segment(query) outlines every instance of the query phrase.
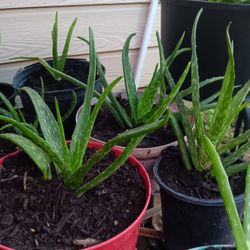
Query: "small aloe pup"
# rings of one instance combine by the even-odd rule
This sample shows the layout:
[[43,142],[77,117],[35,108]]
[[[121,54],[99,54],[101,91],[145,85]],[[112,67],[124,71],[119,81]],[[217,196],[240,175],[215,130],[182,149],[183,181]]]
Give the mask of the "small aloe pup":
[[[19,121],[6,116],[0,116],[0,120],[11,124],[22,132],[22,135],[8,133],[0,134],[0,138],[9,140],[15,143],[26,152],[29,156],[36,164],[42,172],[45,179],[52,179],[51,168],[52,162],[59,177],[64,181],[65,185],[74,190],[77,195],[81,195],[89,189],[102,182],[118,169],[126,160],[134,148],[143,138],[146,134],[162,126],[167,122],[170,112],[168,111],[163,115],[146,125],[133,129],[125,131],[109,141],[98,151],[84,163],[83,159],[86,152],[87,146],[94,123],[99,109],[104,101],[108,102],[106,99],[112,88],[120,81],[121,77],[119,77],[112,82],[99,97],[98,101],[93,110],[91,112],[91,101],[93,96],[96,71],[96,55],[93,34],[90,28],[89,33],[89,43],[90,65],[87,86],[83,105],[83,109],[75,128],[70,145],[68,146],[65,139],[61,116],[57,100],[55,100],[56,114],[56,120],[40,95],[34,90],[25,86],[23,90],[28,94],[32,101],[37,114],[39,123],[43,136],[41,136],[35,131]],[[85,184],[84,180],[87,174],[97,162],[101,160],[111,149],[114,145],[123,141],[129,141],[128,145],[122,153],[115,159],[113,163],[97,176]]]

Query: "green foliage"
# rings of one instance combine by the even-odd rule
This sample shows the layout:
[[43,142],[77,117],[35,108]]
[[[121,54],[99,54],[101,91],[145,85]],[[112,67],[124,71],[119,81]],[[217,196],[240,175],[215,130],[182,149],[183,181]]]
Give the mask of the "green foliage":
[[[51,35],[52,41],[52,60],[53,58],[52,66],[56,71],[49,70],[48,71],[55,80],[59,82],[62,79],[60,74],[57,73],[57,71],[63,72],[64,72],[65,65],[67,58],[70,44],[72,37],[73,32],[77,22],[77,18],[75,18],[69,28],[61,56],[58,55],[58,11],[55,16],[55,19]],[[33,56],[27,56],[23,57],[16,57],[12,59],[24,59],[26,60],[39,61],[47,70],[50,66],[47,61],[39,57]]]
[[[221,91],[201,102],[199,94],[200,88],[206,84],[203,83],[210,83],[222,78],[214,78],[201,82],[199,81],[198,59],[196,49],[196,31],[198,23],[202,10],[200,10],[197,15],[193,27],[191,43],[192,47],[191,72],[191,88],[176,94],[176,102],[179,108],[179,116],[187,137],[187,143],[183,142],[183,136],[180,132],[180,126],[174,121],[175,117],[171,118],[178,140],[184,163],[188,170],[193,166],[200,171],[210,169],[211,163],[204,148],[202,143],[204,134],[210,139],[215,146],[217,151],[222,155],[229,153],[228,156],[224,157],[223,162],[224,167],[229,167],[232,174],[232,165],[248,151],[250,147],[249,130],[236,138],[229,138],[226,142],[224,139],[227,135],[228,131],[234,120],[242,109],[248,107],[249,103],[244,103],[245,98],[250,90],[250,81],[246,82],[243,87],[234,94],[235,86],[235,70],[232,44],[229,35],[229,25],[226,31],[226,37],[229,60],[223,79]],[[194,116],[194,126],[190,125],[188,118],[190,111],[185,106],[183,96],[192,93],[192,112]],[[205,123],[202,113],[204,109],[209,108],[210,103],[214,112],[209,112],[209,122]],[[175,84],[168,69],[165,72],[169,85],[173,88]],[[237,166],[238,171],[244,166]],[[232,153],[229,152],[233,149],[236,150]]]
[[208,0],[209,2],[222,3],[228,3],[243,4],[250,4],[250,0]]
[[[165,65],[166,66],[170,67],[176,57],[185,52],[190,50],[187,48],[179,49],[183,40],[183,34],[170,56],[165,61],[161,41],[157,32],[157,36],[159,51],[159,56],[162,64],[159,69],[157,65],[149,84],[142,92],[140,97],[137,92],[129,59],[129,46],[134,33],[128,37],[124,45],[122,54],[123,68],[123,76],[125,84],[128,101],[131,113],[125,111],[125,110],[118,101],[116,96],[111,91],[108,95],[109,101],[105,100],[104,103],[114,116],[120,126],[125,129],[135,128],[139,126],[148,124],[155,120],[160,119],[167,111],[170,105],[173,101],[176,93],[178,92],[188,73],[190,65],[188,64],[186,69],[180,80],[172,92],[167,95],[165,91],[162,91],[162,85],[165,85],[164,72]],[[61,77],[80,87],[87,88],[87,85],[74,78],[63,73],[55,69],[49,65],[43,60],[39,59],[40,63],[43,64],[46,69],[52,73],[60,74]],[[98,75],[100,78],[104,89],[108,88],[108,82],[105,76],[105,74],[98,55],[96,53],[96,67]],[[161,95],[161,101],[155,104],[156,97],[160,91]],[[78,37],[89,45],[90,45],[89,41],[86,38]],[[100,94],[95,91],[93,93],[95,97],[99,98]]]
[[238,213],[234,198],[226,172],[219,155],[216,150],[213,144],[208,137],[204,136],[203,139],[203,144],[210,159],[212,163],[213,167],[213,171],[215,175],[221,195],[224,201],[225,206],[229,219],[232,231],[235,241],[236,248],[240,250],[249,250],[250,248],[250,216],[250,163],[248,163],[247,175],[246,176],[245,199],[244,217],[242,226],[241,222],[240,217]]
[[[33,89],[26,87],[22,88],[29,96],[33,104],[38,117],[39,124],[42,134],[40,135],[24,124],[20,121],[0,114],[0,120],[12,125],[22,132],[22,135],[8,133],[0,134],[0,138],[6,139],[15,143],[24,150],[40,169],[45,179],[51,179],[51,168],[52,162],[59,177],[64,181],[65,185],[74,190],[77,195],[81,195],[89,189],[97,185],[106,179],[116,171],[127,159],[133,150],[144,137],[148,133],[152,132],[167,122],[169,115],[168,111],[160,117],[150,123],[131,130],[127,130],[109,141],[98,151],[94,154],[84,163],[84,156],[86,152],[87,146],[93,126],[99,110],[104,102],[109,102],[107,99],[113,87],[120,81],[121,77],[119,77],[106,87],[103,93],[98,95],[98,101],[92,110],[91,101],[95,93],[94,88],[96,74],[97,60],[92,30],[89,28],[89,45],[90,65],[87,86],[82,111],[73,133],[72,140],[69,146],[66,144],[62,119],[59,108],[58,101],[55,99],[56,115],[56,119],[41,96]],[[128,141],[128,145],[122,153],[115,159],[113,163],[89,182],[85,183],[85,177],[95,164],[108,154],[114,145],[124,141]]]

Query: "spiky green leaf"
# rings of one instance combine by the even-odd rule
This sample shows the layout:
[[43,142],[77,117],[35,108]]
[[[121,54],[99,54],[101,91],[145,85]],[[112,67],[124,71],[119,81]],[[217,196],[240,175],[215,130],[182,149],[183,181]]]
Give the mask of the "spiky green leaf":
[[86,136],[86,130],[88,122],[90,117],[91,107],[91,103],[93,96],[95,82],[96,74],[96,57],[93,33],[90,27],[89,29],[89,39],[90,43],[89,50],[90,62],[88,78],[87,83],[87,89],[86,89],[84,101],[82,111],[80,114],[78,122],[76,124],[75,129],[72,136],[72,140],[70,146],[70,160],[71,166],[73,171],[78,168],[81,162],[85,152],[86,148],[82,148],[82,142],[83,140]]
[[63,158],[63,145],[61,140],[59,139],[61,138],[60,129],[54,117],[54,116],[44,101],[38,93],[34,90],[28,87],[23,87],[22,90],[23,90],[28,94],[31,99],[36,112],[43,135],[46,141],[61,158]]
[[232,231],[234,236],[235,242],[237,249],[245,250],[249,250],[247,246],[246,240],[241,223],[241,222],[231,189],[229,181],[224,168],[221,162],[220,157],[216,151],[215,147],[212,143],[208,138],[209,137],[204,136],[204,140],[203,141],[208,155],[212,163],[214,172],[218,185],[220,192],[224,202],[225,206],[229,219]]
[[124,163],[132,152],[135,147],[139,144],[143,137],[143,136],[136,138],[131,140],[131,141],[121,154],[103,171],[96,177],[91,180],[85,184],[81,187],[76,190],[77,195],[80,196],[88,190],[94,187],[102,182],[112,175],[114,172],[118,170],[120,166]]
[[58,51],[58,12],[56,12],[55,19],[52,31],[52,49],[53,63],[53,67],[57,69],[59,69]]
[[136,34],[131,34],[127,39],[124,45],[122,55],[123,68],[123,72],[126,90],[129,103],[131,111],[131,115],[134,122],[138,121],[137,120],[137,107],[138,99],[137,95],[136,88],[132,71],[129,58],[129,45],[132,38]]
[[6,133],[4,134],[0,134],[0,138],[8,140],[14,143],[24,150],[35,163],[41,171],[42,172],[45,179],[50,179],[52,178],[50,166],[51,160],[45,152],[38,146],[28,139],[23,136],[10,133]]
[[74,28],[75,28],[77,22],[77,18],[75,18],[72,23],[68,31],[66,40],[64,46],[63,51],[61,57],[59,61],[59,70],[63,72],[64,70],[67,57],[70,44]]
[[228,112],[232,98],[234,88],[235,80],[235,64],[233,54],[233,50],[229,35],[229,26],[228,25],[226,33],[229,60],[224,77],[223,83],[222,84],[221,91],[217,104],[212,121],[210,126],[209,133],[209,137],[212,141],[217,143],[217,138],[223,125],[223,124],[225,117],[228,113]]

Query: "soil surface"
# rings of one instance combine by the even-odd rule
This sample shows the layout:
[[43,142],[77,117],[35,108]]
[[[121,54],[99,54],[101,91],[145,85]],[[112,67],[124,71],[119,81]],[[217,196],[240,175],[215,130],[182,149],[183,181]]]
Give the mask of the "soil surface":
[[[121,128],[114,117],[108,109],[104,106],[100,109],[92,132],[92,136],[97,139],[104,141],[106,141],[114,137],[118,134],[124,132],[124,129]],[[172,130],[170,125],[166,125],[161,128],[157,130],[153,133],[146,136],[137,147],[141,147],[144,148],[160,146],[166,144],[170,143],[176,140],[176,138],[173,130]],[[118,101],[121,103],[125,110],[127,110],[130,114],[129,106],[127,100],[125,99],[118,98]],[[122,142],[121,146],[126,146],[127,144]]]
[[[159,170],[159,174],[161,178],[169,187],[178,192],[185,194],[189,196],[198,198],[203,199],[216,199],[220,198],[220,195],[216,180],[210,176],[206,173],[193,170],[188,171],[184,167],[178,148],[174,147],[170,147],[162,152],[162,159],[160,163]],[[234,175],[229,178],[233,194],[236,195],[242,194],[244,192],[245,180],[245,173],[240,173]]]
[[[35,71],[31,74],[29,76],[24,84],[25,86],[29,86],[36,90],[36,91],[40,91],[41,89],[41,82],[40,77],[42,77],[44,82],[45,91],[64,90],[78,88],[78,87],[74,85],[70,82],[66,80],[61,80],[60,82],[56,81],[46,69],[42,66],[40,71]],[[64,73],[84,82],[87,82],[88,72],[88,70],[84,70],[79,67],[72,67],[72,65],[66,63],[64,71]]]
[[[7,160],[0,172],[0,244],[6,245],[17,250],[30,249],[79,249],[83,247],[78,245],[77,240],[92,238],[98,241],[103,241],[112,237],[126,228],[139,214],[142,210],[145,204],[145,189],[143,180],[139,175],[136,168],[131,167],[130,163],[126,162],[116,173],[101,184],[90,191],[87,191],[82,197],[78,198],[69,190],[63,187],[63,183],[55,177],[52,181],[44,181],[41,177],[39,170],[34,165],[22,152],[17,157]],[[109,165],[113,161],[114,157],[113,152],[92,170],[87,178],[86,182]],[[87,151],[89,154],[94,152]]]

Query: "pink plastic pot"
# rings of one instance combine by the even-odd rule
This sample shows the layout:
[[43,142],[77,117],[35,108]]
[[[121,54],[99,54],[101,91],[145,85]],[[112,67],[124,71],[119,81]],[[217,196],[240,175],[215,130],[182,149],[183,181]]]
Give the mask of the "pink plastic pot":
[[[148,175],[145,169],[141,163],[134,157],[130,155],[129,159],[130,163],[135,167],[137,167],[141,176],[144,180],[146,189],[146,202],[144,207],[141,213],[131,225],[123,231],[114,237],[108,240],[94,246],[83,249],[86,250],[135,250],[139,232],[140,225],[145,213],[150,200],[151,194],[151,189],[150,180]],[[89,148],[94,148],[98,149],[102,147],[102,144],[98,142],[89,142],[88,145]],[[10,154],[0,159],[0,165],[2,165],[7,158],[17,155],[21,151],[17,151]],[[116,156],[120,155],[122,152],[122,150],[114,146],[113,150]],[[0,244],[0,250],[14,250],[7,247]]]

